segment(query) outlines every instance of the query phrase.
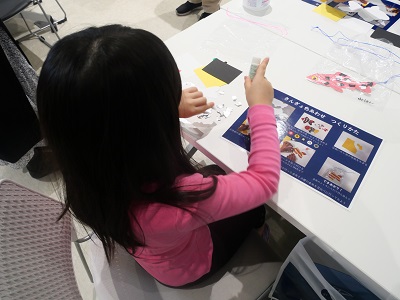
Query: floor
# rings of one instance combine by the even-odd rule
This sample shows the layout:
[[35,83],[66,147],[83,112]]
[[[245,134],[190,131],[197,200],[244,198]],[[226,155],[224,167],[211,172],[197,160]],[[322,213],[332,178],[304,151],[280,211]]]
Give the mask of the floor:
[[[176,7],[182,4],[183,0],[157,0],[153,1],[145,0],[58,0],[67,15],[67,21],[57,26],[59,36],[62,37],[85,27],[116,23],[144,29],[152,32],[162,39],[166,40],[181,31],[197,22],[201,11],[185,16],[177,16],[175,12]],[[50,176],[38,180],[31,177],[25,168],[6,165],[0,165],[0,178],[10,179],[27,187],[46,195],[57,198],[57,188]],[[281,229],[290,226],[275,213],[271,212],[268,216],[271,224],[271,240],[276,242],[277,246],[284,245],[284,249],[279,248],[283,258],[303,235],[295,230],[286,232],[292,232],[293,236],[288,235]],[[40,73],[41,66],[48,52],[49,48],[38,39],[34,38],[24,41],[20,44],[35,70]],[[75,272],[79,288],[84,300],[93,298],[93,287],[82,265],[74,247],[72,247]],[[21,18],[16,17],[6,22],[7,26],[14,36],[18,38],[26,33],[26,28]],[[56,20],[63,18],[63,13],[58,6],[56,0],[43,0],[42,5],[46,12]],[[39,9],[36,5],[27,15],[29,25],[33,28],[37,28],[34,22],[40,20],[38,16]],[[49,31],[42,35],[48,43],[54,43],[57,39],[55,34]],[[205,164],[212,163],[197,150],[194,159]],[[79,236],[85,235],[85,231],[78,225]],[[223,4],[230,0],[223,0]],[[86,247],[83,245],[84,253]]]
[[[184,2],[183,0],[157,0],[153,1],[141,0],[59,0],[59,2],[66,12],[68,21],[58,26],[58,32],[61,37],[86,27],[117,23],[133,27],[141,28],[152,32],[163,40],[165,40],[195,23],[202,11],[182,17],[177,16],[174,9]],[[40,69],[40,66],[48,51],[48,47],[36,39],[23,42],[24,51],[28,53],[32,63],[36,69]],[[43,0],[42,4],[45,11],[49,14],[56,20],[62,19],[63,15],[55,0]],[[15,34],[26,30],[23,23],[19,21],[14,22],[10,21],[7,25]],[[49,33],[44,35],[45,39],[51,43],[57,39],[54,34]],[[222,5],[229,0],[222,0]],[[35,12],[40,10],[36,7]]]

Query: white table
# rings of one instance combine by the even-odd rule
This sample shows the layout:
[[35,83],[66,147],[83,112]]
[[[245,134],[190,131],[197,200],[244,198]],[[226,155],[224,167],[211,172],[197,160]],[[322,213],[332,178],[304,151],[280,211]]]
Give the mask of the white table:
[[[398,233],[400,226],[400,198],[398,194],[400,162],[396,152],[400,145],[400,134],[397,121],[400,113],[400,78],[391,87],[392,91],[381,107],[372,107],[354,99],[351,93],[340,94],[331,89],[310,83],[305,78],[323,64],[332,64],[327,57],[334,44],[320,33],[309,28],[317,26],[332,34],[340,30],[348,36],[368,39],[371,32],[361,25],[354,30],[312,12],[312,6],[299,0],[271,0],[271,9],[266,16],[256,17],[247,14],[242,7],[240,0],[233,0],[225,5],[221,10],[173,37],[166,42],[182,70],[183,81],[193,83],[209,95],[216,104],[225,104],[234,108],[229,118],[201,120],[195,117],[190,118],[191,126],[184,125],[184,137],[194,146],[227,171],[241,171],[247,168],[247,152],[220,137],[247,107],[244,95],[243,76],[239,76],[230,84],[220,88],[224,95],[205,89],[201,82],[190,70],[207,64],[216,57],[243,71],[247,75],[252,57],[269,55],[271,59],[267,71],[267,77],[277,89],[383,139],[383,142],[354,199],[351,209],[347,210],[301,183],[282,171],[278,194],[268,204],[291,223],[308,235],[316,236],[353,265],[364,281],[379,290],[381,299],[400,299],[400,237]],[[244,106],[235,107],[231,95],[237,96]],[[396,54],[400,56],[400,48],[392,48]]]

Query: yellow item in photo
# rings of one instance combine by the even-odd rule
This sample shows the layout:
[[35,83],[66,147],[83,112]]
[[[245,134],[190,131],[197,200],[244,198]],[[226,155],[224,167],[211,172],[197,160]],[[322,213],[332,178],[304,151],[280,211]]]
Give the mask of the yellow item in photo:
[[356,149],[354,140],[353,140],[349,138],[347,138],[343,144],[342,146],[346,149],[352,152],[353,153],[357,153],[357,149]]

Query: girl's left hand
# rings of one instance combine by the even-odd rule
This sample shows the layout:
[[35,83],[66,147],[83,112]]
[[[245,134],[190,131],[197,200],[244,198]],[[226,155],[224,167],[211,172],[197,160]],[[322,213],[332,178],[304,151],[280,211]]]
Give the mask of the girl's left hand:
[[208,103],[206,97],[204,97],[202,92],[195,87],[190,87],[183,90],[181,100],[179,106],[179,118],[187,118],[204,112],[208,109],[214,106],[213,101]]

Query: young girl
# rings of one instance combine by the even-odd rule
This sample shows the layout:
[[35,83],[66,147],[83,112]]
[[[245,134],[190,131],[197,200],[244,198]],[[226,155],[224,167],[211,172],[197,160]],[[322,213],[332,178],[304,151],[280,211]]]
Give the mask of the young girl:
[[273,97],[272,85],[264,78],[268,58],[261,63],[253,80],[245,78],[246,97],[249,105],[248,118],[252,133],[251,140],[252,144],[247,171],[222,176],[215,166],[197,170],[186,155],[181,142],[179,116],[189,116],[202,111],[211,106],[197,89],[182,91],[180,75],[172,55],[161,40],[147,31],[115,25],[110,25],[98,28],[89,28],[66,37],[56,43],[50,51],[41,71],[37,92],[38,110],[43,133],[61,171],[66,193],[64,215],[68,210],[79,220],[92,228],[102,242],[109,262],[113,256],[115,243],[122,245],[144,269],[160,282],[175,287],[198,282],[211,275],[230,259],[252,228],[263,225],[263,205],[277,190],[280,172],[280,156],[275,119],[271,104]]

